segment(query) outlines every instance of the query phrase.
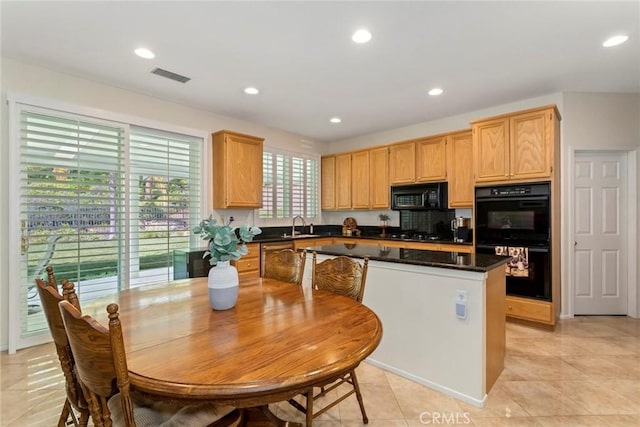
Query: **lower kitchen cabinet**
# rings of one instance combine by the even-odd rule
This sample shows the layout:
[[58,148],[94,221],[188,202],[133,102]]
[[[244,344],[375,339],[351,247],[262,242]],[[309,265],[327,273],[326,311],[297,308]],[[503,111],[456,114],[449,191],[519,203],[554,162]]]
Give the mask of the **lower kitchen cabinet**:
[[552,325],[554,325],[554,312],[552,303],[549,302],[511,296],[506,296],[505,301],[506,315],[508,317]]
[[248,254],[244,255],[238,260],[231,262],[236,267],[240,278],[247,277],[260,277],[260,243],[248,243],[247,246],[248,250]]

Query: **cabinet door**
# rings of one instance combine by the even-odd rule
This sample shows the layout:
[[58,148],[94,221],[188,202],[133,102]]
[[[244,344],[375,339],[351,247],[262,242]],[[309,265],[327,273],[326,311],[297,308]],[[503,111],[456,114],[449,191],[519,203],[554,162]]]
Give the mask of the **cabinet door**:
[[351,197],[352,203],[351,207],[354,209],[369,209],[370,205],[369,195],[370,191],[370,182],[369,178],[370,172],[370,154],[369,150],[362,151],[351,153]]
[[332,210],[336,208],[336,199],[335,186],[336,188],[335,173],[336,170],[335,165],[335,156],[321,157],[321,209],[326,210]]
[[448,145],[448,149],[449,153],[448,158],[449,165],[448,170],[448,200],[450,208],[463,207],[473,207],[474,190],[473,173],[473,158],[472,135],[471,131],[468,131],[451,135]]
[[371,209],[388,209],[390,202],[389,169],[389,151],[388,147],[381,147],[370,150],[370,175],[369,179],[370,183],[370,205]]
[[213,192],[214,208],[257,208],[262,207],[262,195],[263,173],[262,169],[263,139],[228,131],[221,131],[213,134],[213,163],[214,175]]
[[391,184],[413,183],[415,180],[415,143],[413,142],[397,144],[389,146],[389,180]]
[[336,155],[336,169],[335,173],[336,183],[336,209],[351,209],[351,154]]
[[509,180],[509,145],[508,140],[509,134],[508,132],[509,118],[502,118],[483,122],[478,122],[473,124],[473,141],[475,164],[475,182],[498,181]]
[[551,150],[553,115],[552,110],[543,110],[514,116],[510,118],[509,128],[510,132],[510,179],[546,178],[551,176]]
[[416,141],[416,181],[422,182],[435,181],[441,181],[446,180],[447,176],[446,149],[446,135],[440,137],[430,138]]

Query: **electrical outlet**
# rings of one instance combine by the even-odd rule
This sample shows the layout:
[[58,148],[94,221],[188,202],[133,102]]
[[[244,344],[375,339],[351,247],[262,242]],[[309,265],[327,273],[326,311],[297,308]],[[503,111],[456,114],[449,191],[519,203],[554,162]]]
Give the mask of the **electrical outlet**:
[[235,217],[231,216],[229,218],[229,223],[233,222],[234,220],[234,218]]
[[456,293],[456,309],[455,307],[457,317],[462,319],[466,319],[467,315],[467,291],[457,290]]

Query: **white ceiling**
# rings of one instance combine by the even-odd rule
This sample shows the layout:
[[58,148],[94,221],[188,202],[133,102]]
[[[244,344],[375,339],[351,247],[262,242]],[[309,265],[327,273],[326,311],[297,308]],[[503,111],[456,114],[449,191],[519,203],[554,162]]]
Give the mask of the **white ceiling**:
[[[118,2],[1,1],[2,55],[15,59],[198,108],[285,130],[316,141],[332,141],[464,113],[509,102],[565,91],[612,92],[640,92],[640,2],[486,1],[360,2],[216,2],[212,1]],[[190,82],[182,84],[149,73],[155,66],[192,78]],[[600,45],[604,39],[618,32],[629,34],[629,42],[607,50]],[[352,32],[365,26],[374,34],[370,43],[359,46],[350,40]],[[133,48],[145,46],[157,53],[155,59],[145,60],[133,55]],[[440,97],[428,97],[427,90],[435,86],[445,89]],[[245,95],[243,89],[250,85],[261,89],[258,96]],[[339,125],[328,123],[333,115],[343,118]]]

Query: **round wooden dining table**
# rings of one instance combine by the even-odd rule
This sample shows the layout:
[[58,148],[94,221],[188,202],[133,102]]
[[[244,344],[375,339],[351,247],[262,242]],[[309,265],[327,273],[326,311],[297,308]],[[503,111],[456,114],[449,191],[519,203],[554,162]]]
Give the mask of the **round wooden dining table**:
[[108,325],[106,309],[107,303],[116,302],[119,306],[131,383],[135,389],[164,399],[189,402],[206,401],[222,403],[238,407],[257,407],[286,400],[315,386],[324,385],[358,366],[378,345],[382,336],[382,325],[377,315],[366,306],[347,297],[274,280],[258,278],[241,278],[238,302],[233,309],[222,311],[211,310],[208,298],[207,278],[194,278],[130,289],[82,306],[83,313],[91,315],[104,325]]

